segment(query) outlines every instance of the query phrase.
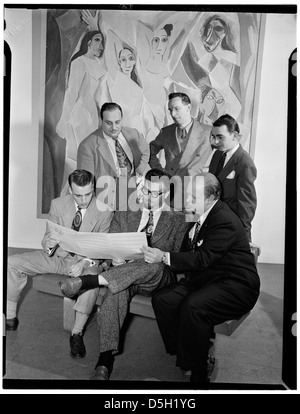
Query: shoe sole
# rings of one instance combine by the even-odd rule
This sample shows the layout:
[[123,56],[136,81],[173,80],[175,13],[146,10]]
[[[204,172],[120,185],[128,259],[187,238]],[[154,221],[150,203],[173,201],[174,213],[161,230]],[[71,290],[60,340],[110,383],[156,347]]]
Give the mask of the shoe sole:
[[82,355],[78,355],[80,354],[73,355],[71,352],[70,355],[73,359],[80,359],[85,357],[86,356],[86,352]]

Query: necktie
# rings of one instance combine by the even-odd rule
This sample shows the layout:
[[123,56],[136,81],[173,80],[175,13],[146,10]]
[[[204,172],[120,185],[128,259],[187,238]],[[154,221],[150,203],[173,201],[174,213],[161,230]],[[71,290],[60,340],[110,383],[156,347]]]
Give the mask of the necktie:
[[197,221],[195,228],[195,230],[193,238],[191,242],[191,248],[194,252],[196,246],[198,237],[201,227],[201,225],[199,221]]
[[223,169],[226,157],[226,152],[223,152],[223,153],[220,159],[215,172],[215,176],[218,177],[218,176],[222,170]]
[[153,211],[150,210],[149,212],[149,216],[148,221],[144,228],[141,230],[142,232],[144,231],[146,232],[147,242],[148,240],[148,245],[151,246],[151,237],[153,232],[154,226],[153,215]]
[[115,145],[116,153],[120,169],[121,168],[127,168],[127,173],[130,175],[132,167],[131,163],[127,156],[118,139],[115,140]]
[[179,136],[182,140],[183,139],[186,137],[186,132],[185,128],[179,128]]
[[76,231],[79,231],[82,221],[82,215],[81,210],[78,206],[78,209],[74,217],[72,224],[72,229]]

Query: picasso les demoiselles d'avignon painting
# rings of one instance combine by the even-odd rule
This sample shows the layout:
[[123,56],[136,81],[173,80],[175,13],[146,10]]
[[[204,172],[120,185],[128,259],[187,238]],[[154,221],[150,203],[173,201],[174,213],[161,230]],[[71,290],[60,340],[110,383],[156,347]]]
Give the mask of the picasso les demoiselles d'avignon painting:
[[258,53],[261,37],[262,14],[258,13],[239,13],[191,11],[157,11],[62,9],[44,9],[41,29],[44,35],[45,57],[42,67],[44,91],[43,125],[40,134],[43,141],[42,166],[43,171],[41,213],[47,213],[52,199],[61,195],[67,184],[67,177],[76,167],[77,150],[80,142],[100,126],[99,109],[104,102],[116,102],[123,108],[123,125],[138,129],[149,143],[156,137],[161,128],[172,122],[168,110],[167,96],[172,92],[186,92],[192,101],[192,116],[202,122],[210,125],[222,114],[228,113],[238,120],[241,130],[241,143],[246,150],[250,150],[256,82],[258,67]]

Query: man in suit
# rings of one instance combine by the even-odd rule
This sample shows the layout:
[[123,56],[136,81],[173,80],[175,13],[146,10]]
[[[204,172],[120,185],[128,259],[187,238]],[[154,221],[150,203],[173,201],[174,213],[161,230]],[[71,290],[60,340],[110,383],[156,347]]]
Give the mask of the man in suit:
[[253,161],[248,153],[242,147],[239,143],[239,126],[234,118],[226,114],[217,119],[213,124],[211,136],[212,142],[218,149],[213,155],[209,167],[209,171],[217,177],[222,187],[222,200],[228,204],[236,213],[240,218],[246,230],[248,237],[250,243],[251,241],[251,223],[254,217],[257,205],[256,192],[254,184],[257,175],[257,171]]
[[183,241],[181,252],[168,252],[149,247],[144,247],[145,259],[150,263],[159,263],[163,262],[174,272],[185,273],[185,277],[178,282],[163,288],[153,294],[152,303],[158,324],[167,352],[173,355],[178,355],[176,365],[183,369],[192,371],[191,382],[198,382],[200,386],[207,386],[207,364],[210,341],[214,326],[230,319],[237,319],[252,309],[256,302],[259,294],[260,282],[257,272],[254,257],[250,250],[249,244],[245,230],[238,216],[232,211],[228,205],[220,200],[221,188],[216,176],[206,173],[201,176],[194,177],[187,189],[187,208],[195,212],[196,223],[192,223]]
[[211,125],[201,124],[196,120],[191,118],[191,102],[189,96],[184,93],[178,92],[174,92],[169,95],[169,101],[168,105],[170,113],[174,123],[162,129],[158,136],[150,144],[150,159],[149,163],[151,168],[163,168],[157,156],[160,151],[164,151],[166,163],[164,170],[173,177],[179,178],[182,185],[183,201],[185,200],[184,189],[184,177],[191,175],[199,174],[204,167],[208,167],[207,162],[212,151],[210,140]]
[[137,175],[142,176],[149,168],[148,162],[150,154],[149,145],[139,132],[135,129],[123,127],[122,122],[123,115],[121,107],[115,103],[106,103],[102,105],[100,112],[102,123],[101,127],[81,142],[78,149],[77,160],[77,168],[89,170],[96,177],[97,183],[97,197],[112,209],[123,211],[127,210],[129,195],[136,191],[137,183]]
[[[113,361],[113,353],[118,351],[120,330],[128,311],[128,305],[133,295],[137,293],[150,296],[154,290],[167,284],[173,279],[171,274],[162,262],[150,264],[145,262],[141,252],[141,259],[125,263],[115,263],[105,272],[100,275],[93,275],[67,279],[61,282],[61,289],[66,296],[71,297],[76,294],[82,289],[88,289],[100,286],[108,287],[98,314],[98,323],[100,339],[100,356],[91,379],[96,380],[108,380],[112,371]],[[146,231],[148,243],[152,246],[165,250],[179,251],[187,226],[184,213],[176,212],[169,208],[165,202],[169,189],[169,178],[161,170],[153,169],[146,173],[143,191],[144,198],[142,208],[138,211],[119,211],[115,212],[110,229],[111,233]]]
[[[98,273],[103,270],[98,261],[89,259],[64,250],[60,246],[47,227],[42,243],[43,250],[8,256],[7,299],[6,330],[14,330],[18,328],[17,305],[23,289],[27,282],[27,277],[46,273],[67,274],[71,276],[77,276],[87,273]],[[95,185],[95,178],[90,172],[83,170],[76,170],[69,175],[70,194],[52,200],[48,219],[56,224],[82,232],[108,232],[113,213],[112,211],[102,212],[98,210],[94,193]],[[91,312],[100,290],[94,289],[83,293],[74,301],[75,321],[70,338],[71,356],[75,358],[81,358],[85,356],[86,352],[83,340],[83,332],[85,324]]]

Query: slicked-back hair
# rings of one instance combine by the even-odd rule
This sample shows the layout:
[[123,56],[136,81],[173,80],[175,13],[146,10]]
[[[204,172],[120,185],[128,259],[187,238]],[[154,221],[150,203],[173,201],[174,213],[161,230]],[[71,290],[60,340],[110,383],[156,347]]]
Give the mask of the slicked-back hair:
[[183,104],[188,105],[186,104],[191,104],[191,101],[188,95],[184,93],[180,92],[176,92],[169,94],[168,99],[170,100],[176,98],[181,98]]
[[225,125],[226,125],[228,130],[230,133],[237,132],[238,134],[240,133],[240,129],[238,124],[236,120],[231,116],[227,114],[220,116],[213,124],[214,127],[219,127]]
[[95,179],[94,175],[90,172],[86,170],[80,169],[76,169],[78,170],[75,170],[69,175],[68,180],[69,185],[72,190],[72,182],[81,187],[84,187],[90,184],[91,182],[93,185],[94,190],[95,188]]
[[107,102],[103,104],[100,110],[100,116],[103,121],[103,113],[106,111],[110,111],[119,110],[121,113],[122,118],[123,116],[123,112],[121,107],[117,103],[111,102]]

